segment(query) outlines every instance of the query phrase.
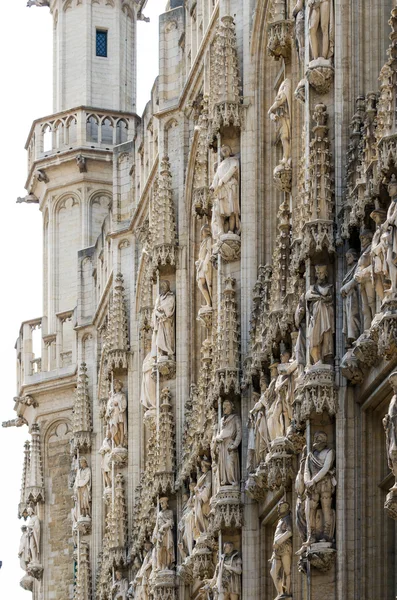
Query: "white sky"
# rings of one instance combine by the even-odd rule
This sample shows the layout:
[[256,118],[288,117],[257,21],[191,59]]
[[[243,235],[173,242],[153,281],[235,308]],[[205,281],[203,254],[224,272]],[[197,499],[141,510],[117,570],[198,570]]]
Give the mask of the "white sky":
[[[13,419],[16,415],[13,410],[13,398],[16,394],[15,383],[15,355],[14,346],[21,322],[42,315],[41,213],[36,205],[15,204],[16,197],[26,195],[24,188],[27,174],[27,158],[24,146],[32,121],[52,112],[52,21],[48,8],[26,8],[26,0],[2,1],[3,26],[0,38],[0,75],[3,89],[0,95],[1,132],[0,155],[2,194],[2,233],[0,237],[1,276],[0,311],[2,326],[0,343],[1,384],[0,421]],[[0,492],[0,560],[4,561],[0,574],[0,599],[27,600],[32,596],[18,585],[23,575],[17,556],[22,522],[17,519],[24,441],[29,438],[26,426],[19,428],[0,428],[1,485]],[[158,70],[158,15],[165,10],[166,0],[150,0],[143,14],[151,19],[150,23],[138,22],[138,114],[142,113]]]

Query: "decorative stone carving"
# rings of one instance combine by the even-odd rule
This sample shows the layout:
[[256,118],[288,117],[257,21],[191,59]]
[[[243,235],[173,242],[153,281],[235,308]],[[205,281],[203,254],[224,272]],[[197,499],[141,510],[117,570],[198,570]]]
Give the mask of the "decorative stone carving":
[[239,76],[236,32],[233,17],[226,15],[221,18],[217,28],[211,55],[210,90],[209,106],[210,138],[214,138],[222,127],[233,126],[239,128],[243,125],[243,112],[242,99],[240,94],[241,86]]
[[2,422],[2,427],[6,428],[13,427],[20,427],[24,425],[28,425],[28,424],[27,420],[23,417],[18,417],[16,418],[11,420],[5,421]]
[[241,419],[235,412],[235,408],[233,402],[226,399],[223,403],[223,415],[220,425],[220,430],[216,438],[218,459],[220,485],[223,486],[227,485],[238,486],[240,479],[240,464],[238,450],[242,437]]
[[41,501],[42,503],[45,497],[42,467],[40,434],[40,429],[38,424],[33,424],[31,428],[31,434],[32,438],[30,452],[29,475],[27,480],[26,493],[26,502],[36,504]]
[[232,260],[232,257],[235,253],[235,245],[239,246],[240,242],[240,215],[239,172],[240,168],[238,159],[231,155],[231,148],[224,144],[221,149],[221,155],[223,158],[216,171],[210,190],[213,194],[213,202],[211,228],[213,238],[215,243],[214,250],[215,253],[224,249],[221,253],[225,260]]
[[[395,302],[397,298],[397,181],[394,174],[388,186],[388,190],[391,200],[387,213],[386,220],[384,226],[385,231],[381,238],[385,248],[385,274],[391,283],[390,288],[387,292],[388,299],[393,299]],[[381,279],[381,285],[383,283]]]
[[87,165],[86,158],[82,155],[80,154],[76,156],[76,163],[79,169],[80,174],[81,173],[83,173],[87,172]]
[[110,395],[107,405],[105,417],[114,448],[126,448],[128,439],[127,436],[127,400],[125,395],[123,392],[123,383],[119,380],[115,380],[113,383],[113,390]]
[[201,233],[202,239],[200,247],[198,259],[195,264],[197,272],[196,277],[198,287],[205,300],[206,308],[212,307],[212,275],[213,269],[211,261],[212,249],[211,227],[206,223],[201,229]]
[[355,276],[358,264],[358,252],[350,248],[346,253],[346,261],[348,270],[342,281],[342,286],[340,292],[343,299],[343,331],[346,341],[346,345],[349,349],[361,334],[361,324],[358,285]]
[[177,242],[175,212],[174,204],[172,194],[172,178],[168,156],[164,156],[160,164],[158,187],[157,192],[154,196],[153,205],[151,212],[150,222],[151,240],[153,245],[151,255],[154,269],[169,264],[175,267],[177,259]]
[[222,597],[226,600],[239,600],[241,596],[241,585],[242,563],[241,557],[239,553],[234,547],[233,542],[228,541],[223,544],[223,554],[221,554],[212,579],[206,582],[202,589],[207,592],[211,590],[215,597]]
[[[328,558],[329,554],[333,555],[335,552],[333,548],[335,524],[335,513],[332,507],[332,501],[336,485],[334,464],[335,458],[335,452],[327,447],[327,434],[318,431],[314,435],[312,452],[309,452],[305,460],[304,479],[306,498],[306,509],[307,539],[300,552],[310,554],[309,561],[317,554],[316,561],[312,565],[324,570],[325,565],[321,566],[324,561],[329,568]],[[321,519],[318,511],[321,504]],[[324,553],[326,558],[321,558]]]
[[146,412],[145,416],[149,418],[156,415],[156,384],[152,376],[152,372],[155,364],[155,357],[153,356],[151,351],[149,351],[146,356],[142,364],[142,379],[140,401]]
[[153,568],[155,571],[172,570],[175,562],[175,555],[173,535],[174,522],[173,511],[168,508],[168,497],[163,497],[159,499],[160,508],[157,515],[157,519],[155,528],[153,532],[152,540],[154,547]]
[[309,35],[311,58],[306,75],[310,83],[316,90],[320,94],[324,94],[329,91],[333,78],[333,70],[331,60],[334,53],[334,17],[333,0],[309,0],[308,4],[309,14]]
[[74,592],[73,600],[91,600],[91,571],[89,553],[89,544],[85,541],[80,541],[76,551],[77,551],[77,568]]
[[270,57],[271,56],[276,60],[283,58],[287,61],[290,59],[292,42],[292,35],[293,23],[291,20],[284,19],[276,21],[269,24],[268,29],[268,42],[267,46]]
[[195,511],[195,504],[196,502],[194,493],[195,483],[190,480],[189,487],[189,493],[183,494],[183,501],[182,516],[180,521],[178,524],[178,547],[183,561],[192,555],[195,535],[195,522],[196,518]]
[[225,281],[225,290],[224,288],[221,304],[221,309],[218,317],[219,321],[219,330],[217,338],[216,353],[215,392],[218,394],[227,394],[232,391],[239,394],[239,333],[236,294],[235,289],[236,280],[229,276]]
[[360,235],[360,237],[362,252],[357,265],[355,276],[355,280],[358,282],[361,296],[364,331],[368,331],[371,327],[371,323],[376,313],[376,296],[371,274],[372,274],[371,244],[373,235],[371,231],[367,230],[363,230]]
[[171,403],[171,394],[169,388],[165,388],[161,391],[160,398],[160,412],[156,447],[157,455],[156,468],[154,482],[154,491],[156,495],[163,494],[174,491],[174,472],[175,462],[174,439],[174,422]]
[[28,553],[27,570],[27,574],[37,579],[40,579],[43,569],[40,563],[40,548],[41,526],[38,516],[35,513],[33,508],[30,505],[27,509],[28,520],[26,525],[27,527],[28,546],[29,550]]
[[291,590],[291,574],[292,552],[292,522],[290,508],[288,502],[280,502],[278,506],[278,511],[279,519],[274,536],[273,547],[273,553],[270,561],[272,566],[270,571],[277,593],[277,599],[292,597]]
[[115,571],[115,580],[112,587],[112,600],[127,600],[127,593],[129,585],[128,583],[128,579],[123,577],[122,571]]
[[120,568],[126,565],[127,561],[127,554],[126,550],[127,538],[127,512],[124,485],[124,478],[122,474],[118,473],[115,479],[114,500],[108,510],[107,520],[108,526],[108,547],[112,561],[115,566]]
[[389,381],[394,393],[389,405],[388,411],[383,420],[386,437],[386,445],[388,465],[396,480],[393,486],[387,495],[385,503],[385,509],[390,517],[397,520],[397,371],[394,371],[389,377]]
[[38,6],[36,7],[41,7],[50,6],[49,1],[50,0],[28,0],[27,5],[27,7]]
[[123,274],[119,273],[116,276],[113,289],[112,301],[109,310],[109,317],[107,331],[107,351],[106,355],[108,363],[108,369],[128,369],[128,353],[129,349],[128,332],[128,321],[123,278]]
[[92,429],[91,408],[91,403],[88,388],[88,379],[86,363],[82,362],[80,366],[75,396],[73,411],[73,419],[72,424],[73,436],[71,442],[72,451],[75,452],[78,450],[83,452],[88,451],[91,447],[91,433]]
[[20,492],[20,501],[18,507],[18,518],[27,518],[27,510],[28,506],[27,501],[27,490],[28,480],[30,472],[30,442],[26,441],[24,445],[24,457],[23,464],[21,485]]
[[134,582],[135,594],[133,597],[137,600],[149,600],[150,578],[152,572],[153,564],[153,546],[150,541],[146,540],[144,544],[144,558],[142,564],[137,573]]
[[91,522],[91,470],[85,457],[80,457],[73,489],[75,505],[73,511],[73,519],[75,528],[86,533],[89,529]]
[[153,341],[152,344],[152,354],[157,357],[157,363],[169,360],[173,360],[175,353],[175,295],[170,289],[170,282],[163,279],[160,283],[160,293],[156,300],[152,316]]
[[275,101],[268,111],[268,116],[279,125],[278,130],[278,135],[282,145],[283,152],[283,156],[280,164],[275,168],[273,177],[276,185],[280,190],[290,193],[291,189],[292,174],[291,163],[291,103],[292,97],[291,80],[287,77],[280,85]]
[[306,294],[306,304],[309,317],[307,333],[307,338],[311,360],[312,364],[328,363],[333,361],[334,348],[333,337],[335,330],[333,300],[333,285],[328,282],[328,265],[315,265],[315,283],[311,285]]
[[194,511],[195,529],[199,535],[206,534],[208,530],[210,509],[210,501],[212,493],[212,482],[211,463],[206,456],[203,456],[201,463],[201,474],[197,481],[197,484],[194,490]]
[[111,477],[111,469],[110,458],[112,449],[110,432],[108,432],[105,437],[99,452],[101,456],[101,466],[103,478],[103,484],[104,490],[110,490],[112,486]]
[[319,414],[325,412],[332,416],[337,413],[337,398],[334,380],[334,369],[329,365],[318,364],[311,367],[302,380],[295,394],[294,414],[294,418],[297,423],[302,423],[308,419],[313,412]]
[[209,98],[206,93],[201,100],[201,110],[196,129],[198,132],[198,139],[194,171],[193,190],[193,208],[197,216],[201,217],[208,214],[209,210],[208,164],[208,152],[209,106]]

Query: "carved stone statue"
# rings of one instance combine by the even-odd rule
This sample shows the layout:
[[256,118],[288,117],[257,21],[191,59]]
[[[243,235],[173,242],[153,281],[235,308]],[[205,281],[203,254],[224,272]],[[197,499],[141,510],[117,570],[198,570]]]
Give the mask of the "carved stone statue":
[[329,59],[333,56],[334,50],[334,23],[333,0],[308,0],[307,5],[309,9],[309,26],[310,44],[312,59],[316,60],[320,57],[324,59]]
[[153,546],[150,541],[146,540],[144,544],[144,548],[145,554],[144,559],[136,575],[135,580],[135,591],[134,600],[149,600],[149,582],[150,576],[152,572],[153,562]]
[[294,391],[294,382],[293,378],[297,367],[296,361],[290,362],[291,355],[288,351],[284,351],[281,355],[281,364],[278,365],[278,375],[276,379],[274,389],[275,399],[271,406],[269,406],[267,413],[267,422],[270,440],[271,442],[277,438],[281,438],[287,436],[287,431],[292,419],[292,406]]
[[240,555],[238,551],[234,549],[234,544],[231,542],[225,542],[223,546],[223,552],[217,565],[215,571],[214,576],[211,580],[207,582],[203,589],[206,590],[215,590],[217,597],[226,600],[238,600],[241,596],[241,585],[242,563]]
[[212,490],[212,482],[211,463],[205,455],[201,460],[201,474],[197,481],[197,484],[194,491],[195,493],[195,508],[194,512],[195,522],[195,528],[199,534],[206,533],[208,528],[208,519],[210,511],[210,502]]
[[306,358],[306,295],[307,294],[303,293],[300,298],[296,309],[294,318],[295,322],[295,325],[298,330],[298,334],[295,347],[295,358],[297,362],[299,374],[302,375],[306,366],[307,361]]
[[159,501],[161,507],[158,513],[155,528],[153,532],[152,541],[155,547],[154,554],[154,560],[153,562],[155,571],[164,570],[169,570],[173,568],[175,561],[175,556],[173,535],[174,519],[172,510],[168,508],[168,497],[162,497]]
[[387,213],[385,224],[386,232],[384,235],[384,244],[386,248],[386,271],[391,283],[390,290],[387,292],[395,296],[397,292],[397,182],[395,176],[393,176],[388,188],[391,200]]
[[386,216],[386,211],[378,208],[371,212],[371,217],[374,221],[376,225],[376,230],[373,236],[371,244],[372,271],[371,273],[373,286],[376,294],[381,302],[384,298],[386,285],[385,278],[387,271],[387,262],[386,264],[387,249],[384,244],[385,239],[384,230],[384,223]]
[[302,451],[299,468],[295,482],[295,490],[297,495],[296,508],[296,522],[300,537],[301,537],[302,543],[306,542],[307,538],[307,532],[306,513],[305,509],[306,505],[306,491],[304,477],[306,458],[306,445]]
[[34,510],[30,505],[27,510],[28,518],[27,525],[27,530],[29,549],[29,565],[40,565],[40,547],[41,527],[40,522],[38,516],[34,512]]
[[333,336],[335,329],[334,318],[333,295],[333,285],[328,282],[328,269],[327,265],[315,265],[315,272],[316,280],[314,285],[311,285],[306,294],[306,300],[307,310],[309,314],[309,320],[307,336],[310,352],[310,356],[313,364],[332,361],[334,350]]
[[166,356],[172,358],[175,353],[175,333],[174,329],[175,311],[175,296],[171,290],[169,281],[165,280],[160,282],[160,293],[156,300],[152,316],[153,340],[152,355],[157,357]]
[[198,287],[203,296],[207,306],[212,307],[212,272],[213,268],[211,262],[212,246],[211,229],[209,225],[205,223],[201,230],[202,239],[200,247],[198,260],[195,263],[197,271],[196,280],[197,278]]
[[265,376],[261,376],[261,396],[250,412],[254,419],[255,445],[255,455],[257,464],[258,464],[265,459],[266,454],[270,447],[270,437],[267,424],[266,411],[268,403],[268,400],[274,390],[275,382],[274,378],[268,387]]
[[111,476],[110,455],[112,449],[111,446],[111,438],[109,433],[107,433],[105,438],[99,451],[99,453],[101,456],[101,467],[103,475],[103,485],[105,489],[112,486]]
[[156,383],[152,376],[152,370],[155,363],[155,359],[150,351],[146,356],[143,362],[142,369],[142,375],[141,394],[140,399],[141,403],[146,410],[156,410]]
[[389,381],[393,389],[394,393],[389,405],[388,412],[383,419],[383,423],[386,435],[386,444],[388,465],[393,474],[396,479],[396,481],[392,489],[397,495],[397,371],[394,371],[389,377]]
[[114,443],[115,447],[126,447],[127,443],[127,402],[125,394],[122,392],[123,388],[123,383],[119,380],[115,380],[113,385],[114,389],[109,398],[106,411],[106,418],[111,437]]
[[278,521],[274,537],[273,546],[273,553],[269,562],[272,564],[270,573],[277,591],[277,599],[286,598],[291,597],[291,573],[292,551],[292,522],[290,508],[288,502],[279,502],[278,509],[279,521]]
[[[334,465],[335,455],[335,451],[327,447],[328,436],[325,432],[318,431],[314,435],[312,451],[308,453],[305,463],[304,478],[306,497],[307,546],[318,541],[333,542],[332,538],[335,524],[335,516],[332,507],[332,497],[334,493],[336,485]],[[317,514],[319,505],[321,505],[322,513],[322,524],[319,525]]]
[[231,155],[231,148],[224,144],[221,149],[222,161],[218,166],[210,189],[213,193],[214,197],[213,212],[213,222],[220,224],[222,230],[218,231],[218,227],[212,227],[212,235],[215,240],[224,233],[239,234],[240,230],[239,182],[239,160]]
[[183,494],[183,503],[182,516],[178,526],[179,539],[178,546],[182,559],[184,560],[192,554],[195,535],[195,513],[194,509],[195,501],[194,492],[195,484],[192,480],[189,485],[189,494]]
[[221,421],[220,430],[216,438],[218,457],[218,462],[220,485],[231,485],[238,486],[240,482],[240,469],[238,449],[242,438],[242,430],[240,417],[234,413],[234,404],[229,400],[223,401],[223,411],[224,415]]
[[121,571],[115,571],[115,581],[112,587],[112,600],[127,600],[128,582],[127,578],[123,578]]
[[20,560],[20,566],[22,570],[27,571],[27,567],[30,559],[29,548],[29,539],[27,526],[24,524],[21,528],[22,533],[19,547],[18,556]]
[[305,11],[304,0],[298,0],[293,10],[292,16],[295,20],[295,35],[298,52],[299,60],[302,64],[304,60],[305,40]]
[[346,343],[347,347],[351,347],[354,341],[356,341],[360,335],[361,329],[359,298],[358,285],[355,279],[355,275],[357,268],[358,252],[353,249],[349,249],[346,254],[346,261],[348,270],[342,282],[342,286],[340,292],[343,299],[343,332],[346,337]]
[[364,331],[370,329],[371,323],[376,313],[376,296],[372,276],[372,268],[371,245],[373,235],[371,231],[367,230],[362,230],[360,237],[362,252],[360,258],[359,258],[355,275],[355,280],[359,283],[361,296],[364,325]]
[[291,80],[287,77],[280,85],[275,101],[268,111],[269,117],[279,125],[279,135],[283,150],[283,157],[281,163],[288,166],[291,162],[291,99],[292,101]]
[[91,516],[91,470],[85,457],[80,457],[76,476],[74,484],[74,492],[76,511],[76,518],[78,519],[81,517],[85,518]]

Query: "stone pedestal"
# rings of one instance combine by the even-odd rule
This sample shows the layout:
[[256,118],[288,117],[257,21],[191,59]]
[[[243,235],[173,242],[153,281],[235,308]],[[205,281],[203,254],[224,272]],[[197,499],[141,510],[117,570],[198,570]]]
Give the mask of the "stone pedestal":
[[243,510],[240,491],[238,487],[227,485],[220,487],[216,495],[211,498],[211,528],[213,532],[218,531],[224,527],[234,527],[238,528],[242,527],[242,522]]

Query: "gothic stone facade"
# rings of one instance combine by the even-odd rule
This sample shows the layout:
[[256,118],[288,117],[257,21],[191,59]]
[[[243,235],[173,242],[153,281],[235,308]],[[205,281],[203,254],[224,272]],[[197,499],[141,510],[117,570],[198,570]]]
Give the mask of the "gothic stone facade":
[[[27,196],[19,201],[37,203],[44,217],[44,316],[22,324],[17,344],[18,390],[15,402],[16,418],[4,425],[27,426],[31,440],[25,444],[20,504],[22,585],[37,600],[186,599],[254,600],[274,598],[356,600],[392,599],[396,596],[397,428],[397,12],[390,1],[330,0],[171,0],[160,18],[160,71],[142,118],[135,114],[136,21],[144,18],[145,0],[32,0],[27,4],[48,7],[54,19],[54,114],[34,122],[27,142],[28,164]],[[41,356],[33,353],[32,338],[41,336]],[[96,37],[109,48],[95,48]]]

